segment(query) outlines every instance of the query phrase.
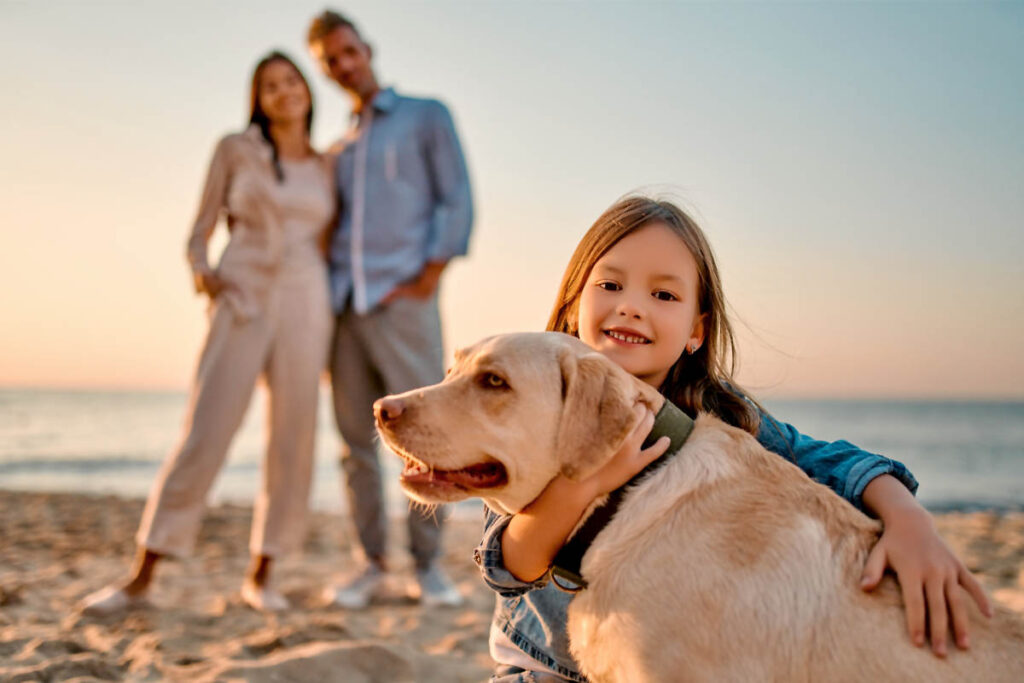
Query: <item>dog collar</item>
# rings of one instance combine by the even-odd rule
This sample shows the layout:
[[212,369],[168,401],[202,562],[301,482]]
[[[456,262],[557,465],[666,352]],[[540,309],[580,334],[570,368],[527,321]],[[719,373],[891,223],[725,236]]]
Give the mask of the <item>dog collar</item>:
[[[655,422],[650,433],[643,443],[642,448],[648,448],[663,436],[668,436],[671,442],[665,454],[653,461],[624,485],[609,494],[605,503],[595,509],[576,533],[558,552],[552,566],[552,581],[562,590],[575,593],[586,587],[587,583],[580,574],[582,558],[596,537],[611,520],[621,504],[627,489],[663,464],[681,448],[693,430],[694,420],[666,399],[655,417]],[[565,585],[558,579],[563,579],[575,586]]]

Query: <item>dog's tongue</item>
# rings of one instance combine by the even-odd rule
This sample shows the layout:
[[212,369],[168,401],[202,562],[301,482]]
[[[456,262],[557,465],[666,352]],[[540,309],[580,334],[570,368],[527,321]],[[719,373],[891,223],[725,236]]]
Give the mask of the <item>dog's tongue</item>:
[[426,471],[408,468],[402,473],[402,479],[410,483],[453,484],[465,488],[487,488],[499,485],[504,482],[505,475],[502,466],[496,463],[482,463],[456,470],[434,470]]

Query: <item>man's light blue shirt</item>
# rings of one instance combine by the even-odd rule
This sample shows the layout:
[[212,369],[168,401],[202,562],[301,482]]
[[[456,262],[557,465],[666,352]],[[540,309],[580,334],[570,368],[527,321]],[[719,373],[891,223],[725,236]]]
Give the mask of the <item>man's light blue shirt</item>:
[[438,100],[405,97],[388,88],[376,94],[356,128],[341,144],[336,163],[339,217],[329,252],[332,301],[335,312],[342,312],[350,298],[356,313],[365,313],[375,308],[392,289],[419,274],[426,262],[443,262],[467,252],[473,214],[467,168],[450,113]]

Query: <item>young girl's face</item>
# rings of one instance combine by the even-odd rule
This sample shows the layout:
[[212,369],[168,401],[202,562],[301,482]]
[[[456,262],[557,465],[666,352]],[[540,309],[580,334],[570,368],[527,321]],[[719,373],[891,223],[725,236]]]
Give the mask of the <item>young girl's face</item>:
[[646,226],[620,240],[594,264],[579,296],[578,329],[580,339],[650,385],[658,387],[663,383],[671,367],[689,346],[699,346],[703,340],[706,316],[700,315],[698,298],[698,273],[695,259],[679,236],[663,223],[657,222]]

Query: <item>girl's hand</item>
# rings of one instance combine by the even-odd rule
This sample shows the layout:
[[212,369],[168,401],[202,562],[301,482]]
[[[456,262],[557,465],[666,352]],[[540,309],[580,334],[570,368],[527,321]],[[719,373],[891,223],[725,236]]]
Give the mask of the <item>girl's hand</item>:
[[573,481],[561,475],[555,477],[535,500],[512,518],[502,535],[502,551],[505,568],[522,581],[532,582],[544,575],[582,515],[596,498],[624,484],[650,462],[664,453],[670,444],[669,437],[663,437],[647,449],[641,450],[641,445],[653,426],[655,416],[644,405],[636,405],[637,425],[611,460],[594,474],[582,481]]
[[878,585],[887,566],[893,569],[901,586],[906,612],[907,629],[915,646],[924,645],[926,612],[929,621],[932,650],[936,656],[943,657],[947,654],[947,634],[951,620],[956,643],[962,650],[969,647],[968,624],[968,606],[965,601],[964,590],[971,596],[986,616],[991,616],[992,611],[985,593],[978,582],[938,535],[931,517],[922,507],[914,505],[884,519],[884,533],[869,555],[863,572],[861,588],[869,592]]
[[666,452],[671,443],[669,436],[663,436],[646,449],[641,449],[642,444],[653,428],[655,417],[652,411],[644,404],[638,404],[633,408],[640,419],[615,456],[599,470],[580,483],[590,489],[592,499],[610,492],[625,484],[649,464]]

